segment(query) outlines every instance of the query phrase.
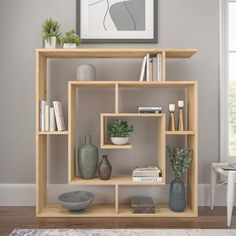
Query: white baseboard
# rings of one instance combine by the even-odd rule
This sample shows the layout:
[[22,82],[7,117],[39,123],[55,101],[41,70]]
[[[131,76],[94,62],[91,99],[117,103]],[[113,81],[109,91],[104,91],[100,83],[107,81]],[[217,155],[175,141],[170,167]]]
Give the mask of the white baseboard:
[[[0,184],[0,206],[35,206],[35,184]],[[57,196],[61,193],[74,190],[83,190],[92,191],[96,196],[96,202],[102,202],[102,200],[109,203],[113,202],[114,196],[114,187],[108,186],[102,187],[103,188],[107,188],[107,191],[102,191],[101,192],[101,187],[87,187],[72,186],[64,184],[49,184],[48,187],[48,202],[56,202]],[[168,195],[169,187],[168,185],[164,186],[157,187],[132,187],[132,195],[142,195],[143,191],[139,192],[141,188],[145,188],[145,192],[148,196],[152,196],[156,202],[165,202]],[[209,206],[209,184],[199,184],[199,192],[198,197],[199,201],[199,206]],[[215,203],[216,206],[226,206],[226,186],[222,186],[217,188]],[[128,200],[130,196],[130,187],[122,187],[120,193],[120,201],[124,202]]]

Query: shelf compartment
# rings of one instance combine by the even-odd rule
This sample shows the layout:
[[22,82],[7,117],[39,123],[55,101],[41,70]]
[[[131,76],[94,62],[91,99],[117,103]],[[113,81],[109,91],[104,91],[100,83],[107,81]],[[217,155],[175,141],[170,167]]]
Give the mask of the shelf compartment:
[[158,182],[137,182],[133,181],[131,176],[112,176],[111,179],[107,180],[101,180],[101,179],[97,177],[89,180],[82,179],[81,177],[74,177],[70,183],[72,185],[94,185],[92,186],[99,185],[112,185],[127,186],[129,185],[134,186],[138,185],[145,186],[143,185],[152,186],[163,185],[165,184],[164,181]]
[[193,135],[196,133],[193,131],[166,131],[166,135]]
[[184,212],[174,212],[170,210],[167,204],[158,204],[155,209],[155,213],[151,214],[134,214],[132,213],[132,209],[130,205],[120,205],[119,208],[119,214],[117,214],[121,217],[197,217],[197,215],[193,210],[188,207],[186,208]]
[[100,145],[101,149],[132,149],[132,145],[131,144],[123,145],[115,145],[111,143],[106,143],[105,140],[105,129],[106,131],[105,122],[105,118],[108,117],[141,117],[139,118],[146,117],[157,117],[161,118],[166,114],[160,113],[153,114],[141,113],[101,113],[100,116]]
[[147,217],[154,217],[158,218],[163,217],[197,217],[197,213],[188,207],[186,209],[184,212],[174,212],[169,209],[168,205],[164,204],[158,204],[156,207],[156,212],[152,214],[134,214],[132,213],[132,209],[130,205],[119,205],[119,210],[117,214],[115,211],[115,205],[109,204],[92,204],[82,213],[77,213],[69,212],[68,210],[61,206],[57,204],[51,204],[42,208],[42,209],[37,215],[37,217],[54,217],[52,218],[61,217],[81,218],[92,217],[140,217],[138,218]]
[[80,213],[72,212],[69,211],[65,208],[58,204],[50,204],[46,206],[37,214],[37,217],[109,217],[115,215],[115,205],[109,204],[91,204],[85,211]]
[[68,131],[49,131],[45,132],[39,131],[38,134],[41,135],[68,135]]

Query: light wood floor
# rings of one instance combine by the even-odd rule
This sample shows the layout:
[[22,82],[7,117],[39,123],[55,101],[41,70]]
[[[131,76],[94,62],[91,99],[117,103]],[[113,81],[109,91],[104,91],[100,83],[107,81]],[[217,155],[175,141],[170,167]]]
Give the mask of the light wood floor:
[[[213,212],[207,207],[199,207],[199,217],[197,218],[128,218],[82,218],[35,218],[35,207],[0,207],[0,235],[8,235],[13,229],[22,228],[226,228],[226,207],[216,207]],[[232,221],[232,228],[236,228],[236,213]]]

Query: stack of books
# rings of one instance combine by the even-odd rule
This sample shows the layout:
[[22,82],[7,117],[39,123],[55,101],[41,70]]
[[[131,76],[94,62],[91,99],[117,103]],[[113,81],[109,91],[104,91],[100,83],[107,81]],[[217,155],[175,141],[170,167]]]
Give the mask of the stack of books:
[[65,130],[65,126],[64,119],[63,115],[61,102],[55,101],[53,101],[53,106],[51,107],[49,106],[47,101],[43,100],[41,101],[40,102],[40,130],[41,132],[54,131],[61,131]]
[[140,76],[140,81],[161,81],[162,79],[162,54],[157,54],[156,57],[150,58],[150,54],[149,53],[144,57],[143,61]]
[[162,180],[161,169],[156,166],[150,166],[146,167],[140,167],[134,168],[132,176],[133,181],[144,182],[148,181],[155,182],[161,182]]
[[162,107],[139,107],[139,113],[162,113]]

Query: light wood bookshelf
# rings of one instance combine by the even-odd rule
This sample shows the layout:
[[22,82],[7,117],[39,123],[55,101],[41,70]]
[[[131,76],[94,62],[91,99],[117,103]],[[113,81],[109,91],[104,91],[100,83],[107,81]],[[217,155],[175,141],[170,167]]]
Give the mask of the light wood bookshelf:
[[[129,48],[121,49],[116,49],[112,48],[108,49],[91,49],[81,48],[79,49],[37,49],[36,52],[36,150],[36,215],[39,217],[197,217],[198,213],[198,193],[197,189],[198,181],[198,97],[198,86],[196,81],[166,81],[166,60],[169,58],[189,58],[194,55],[197,51],[196,49],[133,49]],[[104,181],[96,177],[90,180],[85,180],[80,177],[76,176],[75,167],[75,162],[77,145],[76,140],[76,90],[90,87],[98,89],[101,88],[112,88],[114,91],[114,113],[100,113],[100,149],[106,149],[129,150],[133,148],[132,143],[120,146],[116,146],[106,141],[105,134],[105,120],[114,117],[131,117],[143,119],[147,119],[151,118],[156,119],[157,151],[157,164],[162,170],[163,182],[133,182],[131,176],[113,176],[110,180]],[[68,131],[56,132],[39,132],[39,106],[40,100],[47,100],[47,60],[51,58],[138,58],[143,58],[149,52],[152,58],[161,52],[163,60],[162,68],[163,72],[162,81],[152,81],[148,82],[132,81],[68,81]],[[193,150],[193,159],[192,164],[187,173],[187,207],[185,211],[180,213],[174,212],[169,209],[167,205],[157,204],[155,214],[133,214],[130,205],[124,205],[119,203],[119,192],[122,186],[157,186],[166,185],[166,151],[165,153],[166,139],[169,135],[178,137],[180,135],[186,137],[188,146]],[[47,197],[47,138],[52,135],[62,135],[68,137],[68,184],[72,185],[91,186],[111,186],[114,190],[114,204],[92,204],[83,214],[79,213],[71,213],[60,205],[52,204],[48,204]],[[187,130],[183,131],[166,131],[166,118],[165,113],[157,114],[121,113],[119,108],[120,102],[120,95],[119,90],[123,88],[133,88],[144,89],[153,88],[157,89],[162,88],[185,88],[187,95],[187,100],[186,102],[188,111],[187,124]]]

